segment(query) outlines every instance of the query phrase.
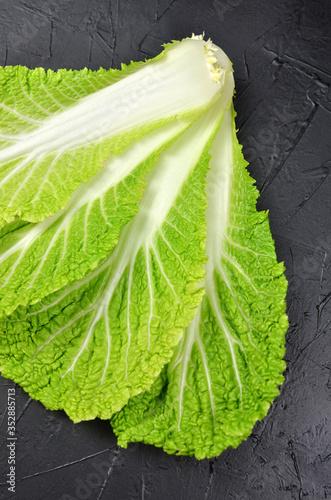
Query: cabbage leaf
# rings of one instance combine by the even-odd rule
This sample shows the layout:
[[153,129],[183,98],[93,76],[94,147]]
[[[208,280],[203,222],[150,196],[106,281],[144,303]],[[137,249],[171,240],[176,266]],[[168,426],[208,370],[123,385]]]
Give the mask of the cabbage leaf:
[[100,417],[108,418],[126,404],[129,398],[149,388],[173,354],[173,350],[183,336],[183,330],[193,319],[204,292],[201,285],[204,275],[206,223],[205,216],[206,203],[205,180],[210,158],[209,151],[225,110],[230,105],[233,88],[232,73],[227,73],[231,88],[227,99],[221,99],[173,143],[168,150],[161,153],[159,160],[147,176],[147,186],[139,206],[139,213],[121,231],[118,243],[107,259],[97,268],[82,279],[48,296],[38,303],[27,308],[20,307],[8,318],[0,321],[0,368],[4,376],[17,382],[35,399],[39,400],[49,409],[64,409],[74,422]]
[[24,221],[39,222],[64,208],[77,187],[97,173],[111,153],[118,154],[133,141],[172,120],[188,117],[195,119],[211,106],[220,94],[226,71],[217,64],[219,53],[222,60],[222,51],[199,38],[170,43],[158,57],[145,63],[133,63],[121,70],[77,71],[60,70],[56,73],[39,68],[32,70],[19,66],[0,67],[0,227],[18,217]]
[[111,420],[119,444],[125,447],[130,441],[139,441],[161,447],[167,452],[185,455],[195,455],[198,459],[217,456],[229,446],[235,447],[251,433],[254,423],[265,416],[271,403],[278,394],[278,387],[283,381],[282,372],[285,368],[284,355],[284,337],[288,324],[285,312],[285,298],[287,287],[283,264],[277,261],[267,213],[256,211],[257,190],[247,170],[236,136],[233,108],[226,112],[212,150],[212,158],[207,179],[207,233],[206,250],[208,258],[204,283],[206,293],[195,317],[188,327],[171,360],[149,391],[130,399],[128,405]]
[[174,121],[150,133],[117,156],[111,156],[105,163],[105,167],[87,182],[80,185],[71,198],[67,206],[52,216],[36,224],[16,221],[5,226],[0,233],[0,315],[9,314],[19,305],[30,305],[71,282],[81,278],[107,256],[118,240],[119,232],[134,216],[139,211],[137,202],[141,197],[145,186],[144,178],[157,159],[160,151],[170,145],[192,122],[188,119]]
[[134,63],[120,71],[47,72],[19,67],[0,68],[0,329],[0,370],[48,408],[65,410],[74,422],[98,417],[110,419],[121,446],[135,440],[162,447],[167,452],[204,458],[216,456],[229,446],[235,447],[249,435],[256,420],[264,417],[283,380],[284,335],[288,325],[285,309],[286,282],[283,264],[278,262],[266,212],[256,212],[257,189],[247,170],[236,135],[232,98],[234,86],[230,62],[224,53],[210,42],[196,37],[167,45],[162,55],[145,63]]

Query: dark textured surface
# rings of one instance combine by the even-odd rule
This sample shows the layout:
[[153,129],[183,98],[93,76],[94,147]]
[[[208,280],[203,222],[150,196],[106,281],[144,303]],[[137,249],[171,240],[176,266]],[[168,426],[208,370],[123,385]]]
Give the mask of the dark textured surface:
[[13,498],[20,500],[94,500],[177,499],[201,500],[232,499],[246,500],[331,499],[331,351],[330,332],[331,310],[331,175],[331,101],[330,81],[331,3],[327,0],[152,0],[139,2],[134,0],[25,0],[0,0],[0,64],[19,64],[49,68],[118,67],[121,63],[156,55],[162,43],[203,31],[225,50],[233,62],[237,89],[236,106],[240,140],[261,193],[259,209],[270,209],[270,221],[280,260],[285,261],[289,283],[288,312],[291,326],[287,335],[286,380],[277,399],[264,420],[255,426],[252,436],[236,450],[227,450],[217,459],[198,462],[192,458],[168,456],[161,450],[141,445],[131,445],[127,450],[119,449],[107,422],[97,421],[73,425],[63,412],[49,412],[17,387],[17,472],[16,495],[10,494],[5,486],[7,467],[5,403],[10,382],[2,378],[0,396],[1,406],[0,499]]

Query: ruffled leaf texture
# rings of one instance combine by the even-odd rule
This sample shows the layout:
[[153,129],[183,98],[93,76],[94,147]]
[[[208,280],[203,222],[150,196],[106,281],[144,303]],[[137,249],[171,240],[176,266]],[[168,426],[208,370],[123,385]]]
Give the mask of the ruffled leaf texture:
[[168,147],[191,123],[189,118],[172,122],[150,133],[118,155],[109,157],[105,163],[105,167],[87,182],[80,185],[72,196],[67,206],[52,216],[38,223],[29,223],[21,221],[12,222],[0,230],[0,316],[10,314],[20,305],[29,305],[37,302],[51,293],[82,277],[104,260],[118,241],[120,231],[138,213],[138,202],[142,196],[145,186],[145,176],[158,159],[160,152]]
[[249,436],[256,421],[264,418],[272,402],[279,392],[278,387],[283,382],[285,333],[288,326],[285,302],[287,287],[283,264],[278,262],[266,212],[258,212],[256,208],[257,190],[248,172],[236,135],[233,109],[228,109],[212,150],[211,168],[207,178],[207,251],[208,259],[204,284],[206,292],[195,318],[188,327],[170,362],[155,382],[150,390],[131,399],[126,407],[112,418],[111,422],[120,445],[125,446],[132,441],[139,441],[161,447],[168,453],[194,456],[199,459],[216,456],[229,447],[236,447]]
[[224,111],[229,102],[220,100],[178,138],[167,151],[162,152],[158,162],[147,175],[145,192],[139,206],[139,212],[121,232],[118,243],[105,261],[87,276],[46,297],[40,302],[27,308],[21,306],[9,317],[0,321],[0,367],[2,375],[15,381],[35,399],[39,400],[49,409],[64,409],[74,422],[98,417],[109,418],[126,404],[129,398],[150,388],[165,364],[169,362],[186,326],[192,321],[204,292],[201,284],[204,274],[206,225],[205,213],[206,207],[205,179],[210,159],[209,151]]
[[135,140],[170,121],[191,116],[194,120],[207,109],[217,98],[222,88],[221,78],[217,83],[212,79],[206,56],[206,41],[186,38],[181,42],[169,43],[160,55],[145,63],[132,63],[121,70],[77,71],[60,70],[56,72],[39,68],[33,70],[20,66],[0,67],[0,227],[16,218],[31,222],[39,222],[63,209],[78,186],[92,177],[103,167],[103,162],[112,154],[118,154]]

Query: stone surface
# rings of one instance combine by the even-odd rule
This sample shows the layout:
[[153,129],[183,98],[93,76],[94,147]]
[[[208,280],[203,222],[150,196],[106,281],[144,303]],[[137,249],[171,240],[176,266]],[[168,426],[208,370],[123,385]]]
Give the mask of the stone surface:
[[7,388],[15,385],[2,378],[0,396],[1,407],[0,498],[23,500],[136,500],[254,500],[331,499],[331,351],[330,332],[331,310],[331,156],[330,47],[331,6],[327,0],[150,0],[143,2],[132,0],[24,0],[0,0],[0,64],[50,68],[119,67],[121,63],[156,55],[162,43],[203,31],[225,50],[233,62],[237,91],[235,103],[240,140],[261,194],[257,207],[270,210],[270,220],[279,258],[285,261],[289,286],[287,302],[290,326],[287,336],[286,380],[277,399],[264,420],[256,425],[250,438],[234,450],[230,449],[214,460],[198,461],[192,458],[168,456],[161,450],[138,444],[130,445],[127,451],[119,448],[107,422],[98,421],[73,424],[63,412],[50,412],[17,388],[16,495],[7,491],[6,404]]

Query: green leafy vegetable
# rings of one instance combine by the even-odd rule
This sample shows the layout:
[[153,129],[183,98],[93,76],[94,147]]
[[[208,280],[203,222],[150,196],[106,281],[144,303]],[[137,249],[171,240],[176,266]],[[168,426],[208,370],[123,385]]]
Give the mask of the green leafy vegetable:
[[5,67],[0,69],[0,226],[13,220],[17,217],[30,222],[38,222],[64,208],[76,188],[97,173],[110,153],[118,154],[134,140],[171,120],[190,116],[195,119],[209,107],[219,96],[226,72],[217,65],[218,52],[223,57],[220,50],[214,50],[212,44],[199,39],[187,39],[182,41],[168,44],[161,55],[146,63],[134,63],[120,71],[112,70],[93,73],[87,70],[70,72],[61,70],[56,73],[41,69],[29,70],[24,67]]
[[0,337],[0,364],[3,375],[17,381],[33,398],[38,399],[51,409],[63,408],[74,421],[96,417],[107,418],[123,407],[131,396],[149,388],[171,356],[183,333],[183,329],[192,320],[204,291],[200,285],[204,275],[205,247],[205,178],[210,156],[208,152],[224,111],[231,101],[234,80],[229,72],[227,98],[221,99],[194,124],[165,152],[161,153],[159,161],[148,175],[147,186],[136,216],[121,232],[118,244],[105,262],[85,278],[45,298],[42,302],[28,308],[19,307],[9,318],[0,322],[2,333]]
[[233,113],[230,108],[226,113],[212,151],[211,169],[208,175],[207,241],[206,245],[208,260],[204,282],[206,293],[194,319],[188,327],[169,364],[155,382],[150,391],[132,398],[124,409],[112,418],[112,423],[120,445],[125,447],[128,441],[140,441],[162,447],[169,453],[195,455],[198,459],[218,455],[229,446],[235,447],[249,435],[256,420],[264,417],[271,403],[278,393],[277,385],[283,382],[282,372],[285,368],[284,356],[284,335],[288,326],[284,300],[287,287],[283,265],[278,263],[266,213],[256,211],[255,204],[258,193],[248,172],[236,137]]
[[143,192],[145,175],[157,160],[159,152],[184,131],[192,123],[188,118],[172,122],[152,132],[117,156],[111,156],[106,162],[106,166],[85,184],[80,185],[65,208],[43,221],[36,224],[30,223],[14,222],[6,226],[0,235],[0,314],[10,314],[19,305],[28,305],[59,289],[69,283],[82,277],[104,259],[117,242],[120,230],[131,220],[138,211],[137,203]]
[[100,417],[111,420],[120,445],[126,446],[129,441],[140,441],[162,447],[165,451],[202,458],[216,456],[229,446],[235,447],[249,435],[256,420],[264,417],[282,382],[284,337],[288,322],[285,312],[286,281],[283,264],[278,263],[266,213],[256,211],[257,189],[248,173],[236,135],[232,99],[234,88],[231,64],[226,55],[209,41],[194,37],[167,45],[162,55],[146,63],[134,63],[120,71],[47,72],[19,67],[0,68],[0,329],[0,368],[4,377],[11,378],[50,409],[64,409],[74,422]]

